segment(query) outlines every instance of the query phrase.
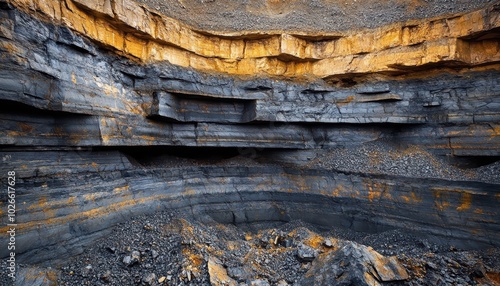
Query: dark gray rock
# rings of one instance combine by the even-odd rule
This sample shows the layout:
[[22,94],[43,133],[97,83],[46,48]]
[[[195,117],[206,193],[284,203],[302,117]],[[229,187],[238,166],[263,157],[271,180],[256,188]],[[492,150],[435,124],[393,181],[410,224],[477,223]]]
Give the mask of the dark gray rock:
[[472,277],[482,278],[485,277],[486,273],[486,271],[485,266],[481,263],[475,264],[473,272],[471,274]]
[[247,267],[241,266],[243,267],[228,267],[227,270],[227,274],[231,277],[238,281],[243,282],[251,278],[254,274],[252,270]]
[[399,263],[395,257],[385,257],[379,254],[369,247],[364,246],[351,242],[343,242],[339,248],[320,258],[315,260],[303,279],[298,283],[301,285],[329,285],[333,284],[338,285],[380,285],[380,282],[388,282],[405,280],[409,277],[405,268]]
[[[188,209],[192,215],[237,224],[298,219],[324,226],[344,226],[356,231],[376,232],[394,228],[404,228],[439,237],[448,242],[475,247],[499,244],[498,175],[497,168],[481,169],[480,173],[491,173],[487,179],[433,175],[429,164],[376,165],[384,170],[375,174],[361,169],[355,156],[341,155],[353,160],[345,170],[316,164],[324,153],[343,146],[351,153],[375,142],[416,146],[433,154],[494,160],[500,153],[498,126],[500,119],[500,70],[454,72],[446,70],[432,77],[401,78],[388,76],[383,80],[370,81],[349,87],[338,87],[322,80],[309,83],[262,77],[238,77],[206,73],[165,63],[140,64],[112,53],[65,27],[40,21],[8,4],[0,4],[0,43],[2,48],[0,60],[0,150],[2,174],[15,170],[19,185],[16,198],[22,203],[16,218],[23,231],[17,234],[17,247],[20,262],[39,263],[83,253],[83,247],[108,234],[111,227],[136,215],[164,209]],[[187,149],[197,160],[187,161],[172,155],[179,151],[171,147],[214,147],[227,149]],[[123,263],[130,265],[140,260],[129,253],[109,254],[130,257]],[[167,152],[170,159],[154,158],[157,152]],[[213,161],[205,159],[216,153],[228,153]],[[8,255],[7,248],[1,248],[0,259]],[[292,246],[292,240],[284,239],[286,247]],[[402,166],[407,172],[392,172]],[[377,162],[377,155],[365,159]],[[1,193],[2,202],[6,202],[6,193]],[[6,232],[1,232],[0,238],[6,239]]]
[[314,260],[317,256],[318,254],[314,248],[308,246],[303,244],[304,243],[299,243],[299,244],[297,247],[297,255],[299,259],[305,262],[310,262]]
[[142,279],[142,280],[145,285],[156,285],[157,283],[156,278],[156,274],[152,273],[148,273],[147,275],[146,273]]
[[[386,80],[366,83],[348,88],[338,88],[321,81],[303,84],[263,78],[236,78],[225,75],[211,75],[167,64],[138,65],[128,60],[110,54],[65,27],[53,27],[13,9],[1,25],[12,34],[12,39],[0,38],[17,47],[0,59],[3,68],[0,74],[0,100],[12,104],[0,113],[5,130],[0,143],[27,146],[139,146],[150,145],[203,146],[266,148],[328,148],[349,142],[360,144],[383,137],[389,137],[436,150],[443,154],[466,156],[498,156],[498,136],[491,136],[490,122],[499,122],[500,107],[498,70],[462,74],[444,73],[429,79]],[[374,127],[373,123],[394,124]],[[335,126],[339,123],[360,125],[356,127],[349,125]],[[62,118],[62,127],[54,123]],[[32,106],[34,110],[26,111],[26,106]],[[303,123],[315,123],[306,127]],[[412,124],[426,124],[419,127]]]
[[9,282],[10,283],[5,285],[28,286],[47,286],[56,285],[57,281],[58,271],[54,269],[38,267],[34,266],[24,267],[18,268],[16,275],[16,280],[13,284],[11,279]]

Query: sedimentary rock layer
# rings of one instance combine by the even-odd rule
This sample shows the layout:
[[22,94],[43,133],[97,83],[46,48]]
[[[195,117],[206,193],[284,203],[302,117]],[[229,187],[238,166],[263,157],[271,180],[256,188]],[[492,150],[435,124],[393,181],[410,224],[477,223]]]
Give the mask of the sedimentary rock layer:
[[293,76],[312,75],[324,78],[335,77],[346,74],[363,74],[376,72],[393,73],[403,73],[423,67],[439,64],[455,67],[468,67],[494,63],[500,60],[498,34],[500,23],[498,4],[478,11],[451,17],[399,23],[370,30],[354,31],[347,33],[320,34],[261,32],[237,33],[209,33],[197,31],[185,24],[151,11],[146,7],[129,0],[86,1],[72,0],[9,0],[12,4],[27,12],[37,12],[46,20],[67,26],[106,47],[143,62],[166,61],[184,67],[235,74],[253,75],[258,74]]
[[[323,81],[296,82],[256,77],[238,78],[220,74],[208,74],[165,63],[144,65],[109,54],[64,26],[52,26],[37,20],[17,10],[2,10],[10,24],[12,37],[0,39],[5,53],[1,60],[4,68],[0,73],[0,99],[7,103],[1,116],[4,128],[0,131],[2,144],[53,146],[83,146],[156,145],[309,148],[338,145],[347,142],[361,143],[383,137],[389,137],[427,146],[444,154],[469,155],[498,155],[498,127],[500,103],[499,71],[493,66],[476,71],[440,71],[431,78],[422,79],[423,74],[413,77],[389,77],[358,83],[354,80],[340,81],[340,87]],[[36,110],[46,110],[37,114],[37,121],[28,120]],[[399,124],[412,124],[411,128],[400,129]],[[374,126],[373,123],[390,123],[395,125]],[[331,125],[338,123],[357,125]]]
[[[89,241],[104,234],[113,224],[138,214],[151,212],[163,209],[185,209],[201,219],[208,214],[218,221],[226,223],[249,223],[263,221],[287,221],[298,219],[324,226],[347,227],[357,231],[374,232],[398,227],[440,237],[451,244],[466,247],[478,247],[482,245],[498,245],[499,221],[497,185],[477,182],[457,182],[435,179],[418,179],[333,172],[322,169],[300,169],[275,165],[260,165],[250,166],[223,164],[159,167],[132,164],[127,157],[117,151],[75,151],[1,152],[4,164],[2,170],[15,169],[17,181],[17,249],[19,261],[40,262],[78,253]],[[8,255],[7,249],[1,249],[1,257]],[[2,233],[6,233],[6,227],[2,227]]]
[[[104,235],[110,226],[134,215],[164,208],[183,208],[201,217],[208,213],[221,222],[235,223],[268,220],[285,221],[298,218],[318,224],[370,231],[399,227],[436,235],[471,246],[499,245],[498,183],[382,175],[362,174],[354,171],[338,172],[315,166],[296,168],[278,164],[249,166],[235,162],[234,166],[210,165],[163,166],[149,167],[136,162],[154,146],[167,149],[171,146],[236,148],[240,154],[262,149],[328,149],[341,146],[355,148],[367,142],[382,140],[396,144],[411,144],[430,151],[435,155],[495,158],[500,155],[500,131],[499,10],[497,5],[463,15],[399,24],[353,33],[321,34],[260,32],[256,33],[212,33],[196,31],[187,25],[155,13],[131,1],[13,0],[0,2],[0,143],[3,174],[14,169],[17,180],[17,245],[20,261],[37,262],[77,253],[92,239]],[[0,209],[5,210],[5,200],[1,200]],[[0,235],[5,237],[5,226]]]

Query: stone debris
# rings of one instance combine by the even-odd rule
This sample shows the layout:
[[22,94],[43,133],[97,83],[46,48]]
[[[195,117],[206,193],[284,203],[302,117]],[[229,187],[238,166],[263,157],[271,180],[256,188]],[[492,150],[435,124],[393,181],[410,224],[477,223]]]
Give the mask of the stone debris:
[[156,281],[156,274],[152,273],[147,273],[143,276],[142,281],[143,281],[145,285],[154,285]]
[[310,262],[314,260],[317,256],[317,253],[315,249],[306,245],[305,245],[302,243],[300,243],[297,248],[297,255],[299,259],[305,262]]
[[324,246],[328,248],[334,247],[333,246],[333,244],[331,240],[329,239],[325,239],[325,241],[323,243]]
[[228,285],[229,286],[235,286],[238,284],[235,280],[228,276],[226,269],[222,266],[220,261],[214,257],[210,257],[208,261],[208,270],[210,278],[210,281],[211,285],[218,286]]
[[[448,245],[439,245],[417,236],[398,231],[389,231],[378,234],[362,234],[343,229],[323,231],[301,221],[293,221],[279,226],[261,225],[250,233],[245,226],[224,225],[212,222],[207,224],[188,217],[184,214],[158,213],[147,217],[159,232],[155,233],[145,229],[139,223],[144,217],[119,225],[111,235],[96,243],[81,256],[70,259],[55,274],[58,284],[70,286],[107,284],[112,285],[205,285],[294,285],[298,286],[315,285],[342,285],[383,285],[388,282],[397,285],[424,285],[435,284],[488,285],[500,271],[499,250],[479,251],[466,251],[457,247],[452,251]],[[132,257],[138,259],[137,253],[146,253],[140,256],[141,262],[126,267],[116,258],[125,255]],[[273,243],[277,234],[293,241],[293,247]],[[105,249],[111,244],[117,249],[113,254]],[[271,243],[262,246],[262,238],[270,238]],[[159,253],[157,258],[148,255],[153,249]],[[92,271],[86,275],[81,271],[88,268]],[[192,242],[182,245],[183,240]],[[208,246],[205,241],[212,241]]]
[[[24,266],[18,268],[16,275],[16,280],[15,285],[26,286],[48,286],[57,285],[57,282],[59,273],[56,269],[39,267],[33,266]],[[11,280],[4,279],[6,280],[0,280],[1,285],[14,285]],[[2,264],[1,266],[3,267],[7,265]],[[0,274],[3,274],[0,270]],[[4,277],[7,277],[6,273]]]
[[140,252],[136,251],[132,251],[130,255],[124,256],[122,262],[127,266],[131,266],[135,264],[136,263],[140,262]]
[[275,285],[278,286],[289,286],[289,285],[285,280],[281,280]]
[[102,278],[100,279],[107,283],[110,282],[111,276],[112,274],[110,270],[105,270],[107,271],[103,274],[102,274],[100,278]]

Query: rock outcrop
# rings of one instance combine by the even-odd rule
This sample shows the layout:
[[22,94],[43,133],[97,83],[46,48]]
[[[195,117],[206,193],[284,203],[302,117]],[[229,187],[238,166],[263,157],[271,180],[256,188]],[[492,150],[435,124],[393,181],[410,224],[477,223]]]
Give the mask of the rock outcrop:
[[304,279],[300,283],[303,285],[327,285],[333,281],[338,285],[381,285],[380,282],[388,282],[399,281],[408,279],[408,274],[402,265],[401,266],[395,257],[385,257],[375,251],[369,247],[359,245],[352,242],[340,242],[336,250],[331,252],[316,260],[306,274]]
[[[76,254],[97,237],[105,235],[111,226],[134,215],[169,208],[184,209],[201,218],[208,214],[218,221],[228,223],[300,219],[325,226],[339,226],[370,232],[394,228],[404,228],[441,238],[446,242],[467,247],[497,246],[500,240],[499,177],[488,180],[455,180],[430,176],[426,178],[394,175],[388,169],[384,174],[362,173],[354,169],[339,171],[307,163],[321,154],[338,147],[355,149],[369,142],[383,142],[397,146],[410,145],[446,158],[462,158],[479,163],[496,161],[500,155],[500,42],[498,38],[500,23],[498,3],[477,11],[447,17],[393,24],[369,30],[324,34],[259,32],[245,33],[211,33],[199,31],[129,0],[84,1],[76,0],[2,0],[0,4],[0,141],[3,181],[8,171],[15,171],[17,183],[16,197],[17,251],[19,261],[32,263],[48,261]],[[227,159],[234,154],[253,157],[264,150],[277,156],[285,149],[288,157],[301,156],[302,149],[310,152],[304,164],[287,164],[273,158],[250,164],[236,160],[190,163],[160,156],[181,150],[172,147],[183,147],[202,158],[215,154]],[[6,238],[6,199],[0,202],[2,222],[1,237]],[[0,257],[7,257],[7,248],[1,248]]]

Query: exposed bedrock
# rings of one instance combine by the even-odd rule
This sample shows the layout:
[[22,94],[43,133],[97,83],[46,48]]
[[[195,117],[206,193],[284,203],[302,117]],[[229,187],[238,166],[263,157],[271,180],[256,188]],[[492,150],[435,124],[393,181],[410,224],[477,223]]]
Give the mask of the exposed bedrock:
[[[3,103],[1,118],[3,127],[0,131],[2,144],[26,146],[108,146],[157,145],[298,148],[313,148],[365,142],[388,136],[434,149],[441,154],[495,156],[499,155],[498,140],[500,73],[495,66],[476,71],[460,70],[433,71],[433,77],[389,77],[385,79],[348,83],[352,87],[339,87],[320,80],[296,82],[266,78],[239,78],[221,74],[209,74],[164,63],[143,65],[107,53],[65,27],[44,24],[16,10],[2,10],[11,26],[10,39],[0,38],[4,53],[0,60],[4,68],[0,72],[0,99]],[[35,112],[37,120],[30,120]]]
[[[438,236],[444,243],[473,248],[489,245],[498,245],[499,238],[498,185],[489,183],[401,177],[337,172],[325,169],[288,167],[275,164],[255,164],[246,166],[230,159],[222,163],[194,165],[172,159],[151,165],[134,165],[121,153],[114,151],[54,151],[26,152],[2,152],[3,168],[17,170],[18,233],[17,246],[20,261],[40,262],[77,253],[94,238],[104,235],[110,226],[138,214],[169,208],[184,209],[201,219],[208,214],[219,222],[234,224],[298,219],[324,226],[350,228],[357,231],[374,232],[397,228],[412,230],[423,235]],[[7,256],[6,249],[1,249],[2,256]],[[3,226],[2,233],[8,230]]]
[[[390,171],[404,165],[381,168],[380,156],[370,155],[363,169],[345,159],[372,143],[392,148],[387,158],[406,156],[416,149],[433,159],[416,168],[426,168],[438,161],[465,162],[475,167],[497,161],[500,154],[500,126],[499,5],[451,17],[400,24],[352,34],[324,35],[260,33],[202,33],[130,1],[100,1],[14,0],[0,2],[0,143],[2,183],[10,170],[16,172],[17,248],[19,262],[44,262],[77,254],[94,239],[104,236],[111,226],[139,214],[173,208],[182,209],[199,218],[233,224],[300,219],[319,225],[372,232],[401,228],[451,244],[474,248],[500,244],[500,198],[498,174],[483,176],[473,168],[453,176],[435,173]],[[6,192],[0,193],[1,239],[7,239]],[[8,255],[7,248],[0,248],[0,258]]]

